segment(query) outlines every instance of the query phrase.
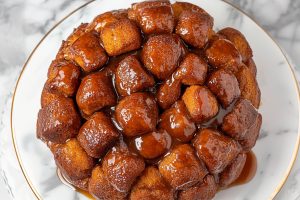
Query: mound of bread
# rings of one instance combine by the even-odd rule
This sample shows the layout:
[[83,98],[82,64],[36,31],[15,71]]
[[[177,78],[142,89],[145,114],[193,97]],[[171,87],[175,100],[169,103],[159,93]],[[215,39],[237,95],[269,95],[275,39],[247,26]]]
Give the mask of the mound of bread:
[[172,4],[168,1],[161,0],[135,3],[129,9],[111,11],[98,15],[89,23],[84,23],[77,27],[62,44],[48,71],[48,75],[41,97],[41,108],[38,114],[37,125],[37,137],[47,144],[53,154],[57,166],[69,182],[78,188],[87,191],[97,199],[108,200],[114,199],[149,200],[191,200],[212,199],[219,189],[228,187],[239,177],[246,161],[246,155],[256,143],[262,122],[262,117],[258,110],[260,103],[260,91],[256,78],[256,69],[251,48],[243,34],[234,28],[224,28],[217,32],[213,31],[214,19],[205,10],[193,4],[182,2]]

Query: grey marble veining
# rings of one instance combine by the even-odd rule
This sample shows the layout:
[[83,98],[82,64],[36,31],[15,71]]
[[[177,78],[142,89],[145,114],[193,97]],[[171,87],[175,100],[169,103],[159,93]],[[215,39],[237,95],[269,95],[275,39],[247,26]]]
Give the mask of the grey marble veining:
[[[76,0],[78,1],[66,0],[0,0],[0,42],[1,46],[0,51],[0,195],[1,199],[33,199],[33,196],[21,172],[13,149],[10,128],[10,123],[9,119],[12,94],[16,81],[22,67],[30,53],[38,42],[49,29],[59,20],[68,13],[88,1],[86,0]],[[295,64],[296,71],[300,72],[300,0],[233,0],[226,0],[230,3],[240,8],[257,21],[264,29],[268,31],[280,45]],[[298,156],[296,163],[285,185],[282,190],[276,198],[277,199],[300,200],[300,161]],[[260,138],[268,137],[267,133],[262,130]],[[236,20],[236,23],[243,19],[237,19],[233,15],[231,19]],[[281,130],[278,134],[285,134],[286,130]],[[264,162],[268,162],[268,157],[266,157]]]

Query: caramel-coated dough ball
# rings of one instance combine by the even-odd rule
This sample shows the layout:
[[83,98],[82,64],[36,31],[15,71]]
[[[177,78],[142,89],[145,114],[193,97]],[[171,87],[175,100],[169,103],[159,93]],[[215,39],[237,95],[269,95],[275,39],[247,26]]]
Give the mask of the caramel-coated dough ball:
[[179,190],[187,189],[189,187],[197,183],[198,182],[202,182],[204,177],[208,173],[206,169],[202,162],[197,158],[192,147],[187,144],[177,145],[167,156],[165,156],[159,164],[159,170],[164,178],[174,189]]
[[140,158],[130,152],[125,144],[121,143],[111,149],[111,151],[107,153],[102,162],[103,170],[110,184],[114,186],[114,188],[121,192],[126,192],[130,191],[132,185],[135,181],[137,177],[141,174],[145,167],[145,164],[142,158]]
[[80,145],[77,139],[73,138],[65,143],[66,144],[55,144],[51,146],[51,150],[54,156],[56,163],[62,172],[67,178],[68,179],[73,181],[87,178],[91,176],[91,173],[95,163],[92,157],[88,156],[88,155]]
[[123,130],[124,134],[128,136],[134,136],[141,135],[154,130],[156,126],[158,119],[158,108],[155,100],[150,94],[146,93],[134,93],[122,99],[119,103],[116,108],[116,112],[115,113],[117,122]]
[[139,49],[141,46],[141,40],[142,40],[140,31],[137,26],[133,22],[128,19],[121,19],[114,23],[105,26],[102,31],[100,35],[100,37],[103,43],[103,45],[106,51],[109,56],[115,56],[134,50]]
[[143,47],[141,57],[144,64],[147,69],[154,75],[159,79],[163,80],[169,77],[172,73],[177,67],[185,51],[183,45],[180,40],[179,36],[172,34],[161,34],[163,35],[158,35],[150,37]]
[[175,199],[174,195],[174,191],[165,181],[162,177],[157,168],[153,166],[148,166],[144,171],[137,182],[133,187],[130,196],[130,200],[152,200],[156,199],[163,200],[173,200]]
[[101,112],[96,112],[84,123],[80,129],[79,133],[77,137],[77,138],[81,145],[89,155],[95,158],[99,158],[103,155],[104,155],[106,150],[110,147],[113,146],[114,142],[118,139],[119,135],[118,131],[117,131],[112,122],[111,119]]
[[37,125],[37,137],[46,142],[50,141],[57,143],[64,143],[67,139],[77,136],[81,123],[80,115],[78,113],[76,109],[72,99],[64,97],[60,97],[55,99],[40,110],[38,114]]
[[196,136],[193,142],[193,146],[194,146],[200,159],[202,159],[208,168],[209,171],[213,174],[217,174],[223,171],[236,157],[242,149],[238,142],[228,137],[223,135],[216,130],[212,129],[202,129]]
[[125,96],[152,86],[155,84],[154,78],[143,69],[141,64],[136,56],[131,55],[124,58],[124,59],[120,61],[116,70],[115,77],[115,84],[118,92],[121,96]]
[[219,110],[219,106],[217,100],[210,90],[203,86],[195,85],[193,85],[186,89],[185,93],[183,94],[182,99],[184,102],[190,115],[195,122],[199,123],[207,121],[212,118],[217,114]]
[[196,130],[196,126],[194,122],[191,119],[186,108],[185,104],[181,101],[177,101],[172,107],[167,110],[161,115],[160,120],[159,127],[167,131],[172,137],[177,139],[178,140],[183,142],[187,142],[191,140],[193,137],[194,133]]
[[117,102],[117,98],[113,88],[112,81],[110,77],[108,76],[103,72],[98,72],[86,76],[82,79],[81,83],[77,92],[76,99],[77,104],[80,109],[85,115],[89,116],[93,114],[95,112],[107,106],[114,106]]
[[142,30],[144,34],[151,34],[168,33],[172,33],[175,25],[173,13],[170,2],[168,1],[164,1],[158,0],[160,1],[146,1],[139,3],[135,3],[133,4],[131,9],[129,9],[128,14],[129,19],[134,20],[139,26]]

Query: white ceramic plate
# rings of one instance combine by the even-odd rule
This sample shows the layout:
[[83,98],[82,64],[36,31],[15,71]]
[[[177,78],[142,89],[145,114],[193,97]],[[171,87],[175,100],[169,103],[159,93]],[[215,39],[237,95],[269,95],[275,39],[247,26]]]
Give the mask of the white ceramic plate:
[[[216,0],[186,0],[205,9],[215,18],[215,29],[230,26],[241,31],[247,38],[254,52],[254,57],[258,70],[258,80],[262,95],[262,103],[260,110],[263,116],[263,123],[260,136],[254,149],[258,162],[258,167],[256,176],[250,183],[225,190],[218,193],[215,199],[228,199],[232,200],[249,199],[260,200],[273,198],[279,191],[288,175],[294,161],[299,143],[298,127],[299,121],[299,94],[293,72],[281,50],[267,34],[253,21],[240,11],[225,2]],[[132,3],[140,0],[123,0],[118,2],[109,0],[98,0],[90,3],[82,7],[59,23],[56,27],[49,32],[35,50],[26,63],[22,72],[16,88],[12,108],[12,116],[11,121],[13,137],[19,161],[26,178],[37,198],[42,199],[85,199],[85,197],[61,183],[56,174],[56,167],[52,156],[45,144],[36,139],[36,120],[38,111],[40,107],[40,96],[46,77],[48,66],[58,50],[62,40],[76,27],[82,22],[89,22],[97,15],[106,11],[123,8],[128,8]]]

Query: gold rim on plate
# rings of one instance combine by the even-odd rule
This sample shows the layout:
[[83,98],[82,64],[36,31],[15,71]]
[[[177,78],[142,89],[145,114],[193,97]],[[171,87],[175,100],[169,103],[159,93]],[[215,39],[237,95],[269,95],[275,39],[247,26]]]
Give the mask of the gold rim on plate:
[[[13,121],[12,123],[13,116],[13,112],[15,96],[18,85],[24,71],[36,50],[40,45],[53,30],[65,20],[73,14],[82,8],[95,1],[96,0],[92,0],[86,3],[85,3],[76,9],[71,12],[56,23],[43,37],[35,47],[29,56],[25,63],[17,80],[12,99],[11,111],[10,116],[10,121],[12,137],[13,144],[14,148],[17,158],[19,164],[22,172],[30,188],[34,194],[37,199],[42,200],[42,198],[38,192],[34,187],[27,174],[22,163],[18,149],[15,139],[15,134],[13,130]],[[271,195],[269,199],[274,199],[277,194],[279,193],[286,181],[291,171],[296,159],[298,153],[300,142],[300,109],[299,105],[300,101],[300,93],[299,88],[296,77],[290,62],[284,52],[275,40],[273,39],[271,35],[262,28],[256,20],[251,17],[241,9],[231,3],[224,1],[226,0],[221,0],[252,20],[259,28],[269,36],[274,43],[280,50],[289,66],[290,71],[291,71],[295,86],[296,86],[298,95],[298,132],[298,137],[295,149],[293,150],[292,160],[289,165],[284,177]]]

